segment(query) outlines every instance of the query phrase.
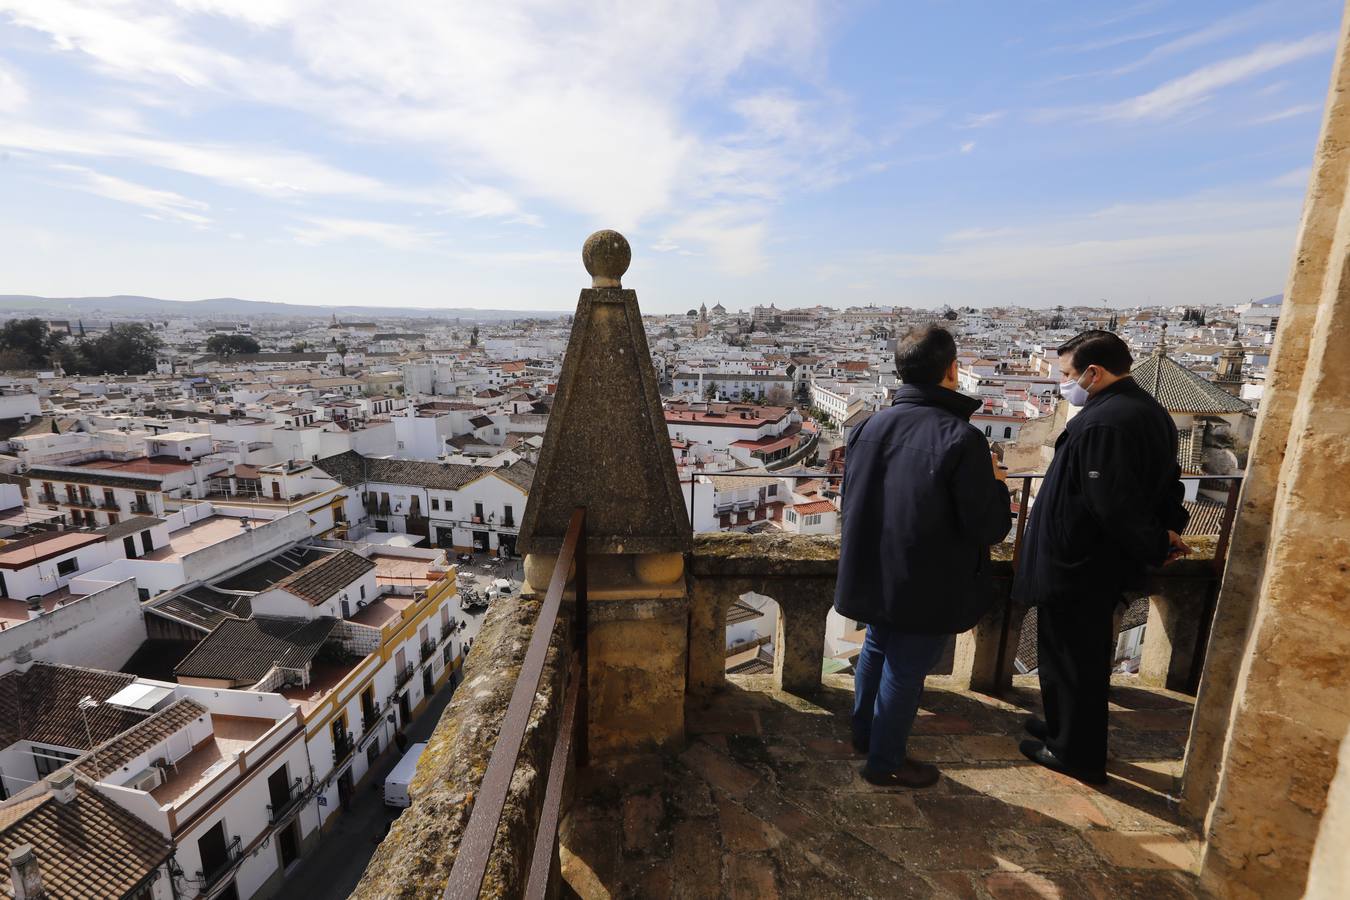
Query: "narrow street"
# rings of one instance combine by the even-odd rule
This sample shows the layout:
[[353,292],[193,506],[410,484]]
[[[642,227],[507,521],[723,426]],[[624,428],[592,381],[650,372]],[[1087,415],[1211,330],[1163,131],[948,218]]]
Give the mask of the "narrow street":
[[[392,743],[372,769],[366,784],[356,792],[351,809],[339,815],[330,831],[321,838],[319,844],[291,870],[277,896],[313,898],[317,900],[345,900],[355,888],[387,827],[400,811],[384,806],[382,795],[383,780],[400,759],[396,748]],[[406,730],[410,745],[428,739],[453,693],[449,682],[432,698],[427,708]]]

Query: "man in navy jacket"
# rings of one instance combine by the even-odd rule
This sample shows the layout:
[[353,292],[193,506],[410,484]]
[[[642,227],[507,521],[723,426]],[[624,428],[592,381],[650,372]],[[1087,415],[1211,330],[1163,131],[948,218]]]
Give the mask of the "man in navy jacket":
[[1037,607],[1038,665],[1045,719],[1030,719],[1025,728],[1036,740],[1023,741],[1021,751],[1035,762],[1092,784],[1105,781],[1108,687],[1115,642],[1114,610],[1126,590],[1143,588],[1146,567],[1167,563],[1190,550],[1178,535],[1188,521],[1177,459],[1178,434],[1168,412],[1130,376],[1133,361],[1127,344],[1112,332],[1087,331],[1059,347],[1062,396],[1083,411],[1071,418],[1056,443],[1055,453],[1029,517],[1014,586],[1014,598]]
[[983,435],[968,421],[981,402],[957,392],[956,343],[949,332],[935,325],[913,331],[897,347],[896,362],[902,384],[891,407],[876,414],[853,431],[848,441],[842,490],[842,543],[834,607],[841,615],[869,626],[856,667],[853,747],[868,754],[862,777],[874,784],[926,787],[939,780],[936,767],[907,759],[906,745],[925,679],[952,635],[972,628],[993,601],[988,547],[1003,540],[1011,526],[1011,499],[1001,470]]

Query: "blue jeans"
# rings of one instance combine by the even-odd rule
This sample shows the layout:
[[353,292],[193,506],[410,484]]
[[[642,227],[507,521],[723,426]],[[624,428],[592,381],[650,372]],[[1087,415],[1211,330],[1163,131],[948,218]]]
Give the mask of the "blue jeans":
[[950,635],[909,633],[870,624],[855,667],[855,698],[852,727],[855,742],[869,746],[867,767],[878,774],[896,771],[905,762],[908,737],[917,712],[925,678],[939,659]]

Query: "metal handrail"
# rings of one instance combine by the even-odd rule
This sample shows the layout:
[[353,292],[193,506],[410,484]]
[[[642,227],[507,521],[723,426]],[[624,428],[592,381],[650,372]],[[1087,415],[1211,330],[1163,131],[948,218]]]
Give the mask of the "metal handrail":
[[211,871],[198,870],[197,879],[202,885],[202,892],[205,893],[221,881],[234,870],[242,856],[242,846],[241,837],[236,834],[226,846],[226,861]]
[[577,766],[587,765],[587,635],[585,509],[577,507],[572,516],[489,762],[474,802],[443,896],[449,900],[478,897],[524,737],[535,695],[539,691],[548,650],[557,621],[570,568],[575,560],[574,591],[576,597],[574,639],[575,647],[564,700],[563,717],[549,767],[549,776],[525,896],[542,899],[546,894],[556,846],[558,821],[568,754],[575,739]]

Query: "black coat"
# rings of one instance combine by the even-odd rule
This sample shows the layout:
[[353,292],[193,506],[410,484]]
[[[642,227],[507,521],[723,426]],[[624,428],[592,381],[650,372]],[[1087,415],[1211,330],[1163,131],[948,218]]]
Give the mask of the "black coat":
[[1142,587],[1147,566],[1163,564],[1169,551],[1168,530],[1181,532],[1190,516],[1181,503],[1184,495],[1177,458],[1178,434],[1168,411],[1130,378],[1124,378],[1092,396],[1077,416],[1070,419],[1056,443],[1054,457],[1035,500],[1027,523],[1014,588],[1014,598],[1029,604],[1118,597],[1123,591]]
[[877,413],[852,432],[848,441],[842,490],[842,544],[834,607],[841,615],[858,621],[919,633],[955,634],[970,629],[988,609],[993,599],[988,548],[1004,538],[1012,525],[1009,489],[994,477],[987,440],[968,420],[981,402],[939,386],[904,385],[890,408]]

